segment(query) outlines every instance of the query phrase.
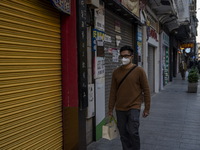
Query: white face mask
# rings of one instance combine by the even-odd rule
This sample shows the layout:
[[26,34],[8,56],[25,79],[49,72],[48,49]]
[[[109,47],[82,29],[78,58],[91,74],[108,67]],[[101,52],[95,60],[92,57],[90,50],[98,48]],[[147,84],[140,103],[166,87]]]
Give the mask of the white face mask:
[[121,61],[122,61],[122,65],[126,65],[130,63],[130,59],[129,58],[125,58],[123,57]]

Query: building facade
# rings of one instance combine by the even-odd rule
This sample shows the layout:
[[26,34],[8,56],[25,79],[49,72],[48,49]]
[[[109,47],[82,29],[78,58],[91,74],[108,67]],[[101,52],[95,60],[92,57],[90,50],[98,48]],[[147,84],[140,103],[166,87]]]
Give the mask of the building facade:
[[85,150],[91,142],[98,140],[102,137],[102,126],[106,123],[108,115],[108,104],[111,80],[113,70],[122,64],[118,59],[120,47],[127,45],[132,46],[134,50],[134,63],[144,68],[148,78],[152,95],[163,89],[178,74],[178,65],[185,55],[185,50],[189,48],[190,50],[184,59],[197,58],[196,30],[197,26],[196,9],[196,0],[187,1],[183,0],[176,1],[162,0],[137,0],[133,2],[128,0],[55,0],[7,1],[0,1],[1,18],[0,16],[0,45],[1,61],[0,66],[1,86],[0,100],[1,104],[0,109],[1,113],[0,122],[2,129],[0,133],[1,144],[0,149],[62,149],[71,150],[78,149]]
[[78,82],[77,45],[76,27],[76,1],[71,1],[71,3],[63,3],[58,5],[58,1],[40,0],[36,0],[26,1],[21,0],[17,1],[0,1],[1,17],[0,16],[1,31],[0,37],[1,67],[0,71],[1,75],[1,92],[0,96],[1,108],[1,130],[0,138],[1,140],[0,149],[74,149],[78,148]]

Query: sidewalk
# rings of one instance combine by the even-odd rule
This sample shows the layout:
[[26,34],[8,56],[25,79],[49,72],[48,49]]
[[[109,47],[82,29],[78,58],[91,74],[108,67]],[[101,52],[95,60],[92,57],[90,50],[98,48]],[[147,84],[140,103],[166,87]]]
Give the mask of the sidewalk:
[[[172,83],[170,83],[166,86],[164,90],[152,96],[152,99],[150,116],[146,118],[141,118],[140,123],[141,150],[200,150],[200,81],[197,93],[187,93],[187,80],[182,80],[178,74],[178,77],[174,78]],[[119,138],[111,141],[105,139],[101,139],[98,141],[93,143],[88,146],[87,150],[122,150],[120,139]]]

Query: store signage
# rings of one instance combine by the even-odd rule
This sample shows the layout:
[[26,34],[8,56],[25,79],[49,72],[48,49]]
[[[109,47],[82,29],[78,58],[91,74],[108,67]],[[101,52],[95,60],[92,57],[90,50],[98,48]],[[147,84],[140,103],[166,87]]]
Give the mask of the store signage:
[[139,17],[139,7],[140,9],[139,4],[139,0],[121,0],[121,4],[127,8],[130,12],[134,14],[138,17]]
[[165,51],[165,56],[164,60],[165,58],[164,71],[164,85],[168,85],[167,84],[169,81],[169,50],[168,47]]
[[137,33],[137,47],[138,61],[138,65],[142,66],[142,27],[140,26],[138,26]]
[[97,46],[104,46],[104,39],[105,33],[102,31],[95,29],[93,29],[92,42],[92,50],[95,51],[97,50]]
[[193,48],[194,47],[194,43],[188,43],[184,44],[180,44],[182,45],[179,47],[184,48]]
[[155,30],[151,28],[150,31],[150,36],[157,41],[158,41],[157,36],[157,34]]
[[148,38],[151,37],[157,41],[158,41],[157,34],[156,30],[152,28],[149,26],[147,28],[147,36]]
[[51,0],[51,1],[53,4],[58,10],[67,14],[70,14],[71,6],[71,0]]
[[169,46],[169,37],[164,31],[162,35],[164,36],[162,36],[163,38],[163,44],[167,46]]

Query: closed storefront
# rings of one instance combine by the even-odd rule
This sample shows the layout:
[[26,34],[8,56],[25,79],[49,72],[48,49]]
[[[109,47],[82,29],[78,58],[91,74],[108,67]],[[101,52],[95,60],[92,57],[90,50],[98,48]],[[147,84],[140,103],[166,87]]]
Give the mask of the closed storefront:
[[169,80],[169,36],[164,32],[162,32],[160,36],[161,36],[161,86],[160,84],[161,90],[162,90],[164,86],[168,84]]
[[155,73],[154,75],[155,70],[154,65],[155,67],[155,52],[154,47],[153,47],[149,45],[148,48],[148,78],[150,90],[151,94],[155,92],[155,84],[154,86],[155,81],[154,79]]
[[160,66],[159,61],[160,63],[160,57],[159,40],[160,40],[158,32],[159,30],[159,24],[157,19],[154,13],[148,8],[147,13],[147,18],[148,24],[146,27],[146,43],[144,44],[144,48],[146,52],[144,52],[144,57],[148,58],[144,65],[145,66],[145,70],[147,74],[150,88],[151,95],[152,95],[159,92],[160,82]]
[[120,48],[125,45],[134,46],[134,25],[131,23],[125,20],[119,16],[115,14],[107,9],[105,12],[105,38],[106,36],[105,45],[105,98],[106,102],[105,106],[106,114],[108,111],[108,103],[110,88],[111,83],[112,73],[114,69],[121,65],[121,63],[118,59],[119,53]]
[[0,124],[1,128],[0,133],[0,149],[62,149],[62,136],[61,89],[61,54],[60,31],[60,13],[54,8],[49,0],[31,0],[27,1],[21,0],[4,0],[0,2],[0,9],[1,13],[0,22],[0,55],[1,59],[0,68],[0,86],[1,90],[0,95],[0,100],[1,104],[0,111]]

